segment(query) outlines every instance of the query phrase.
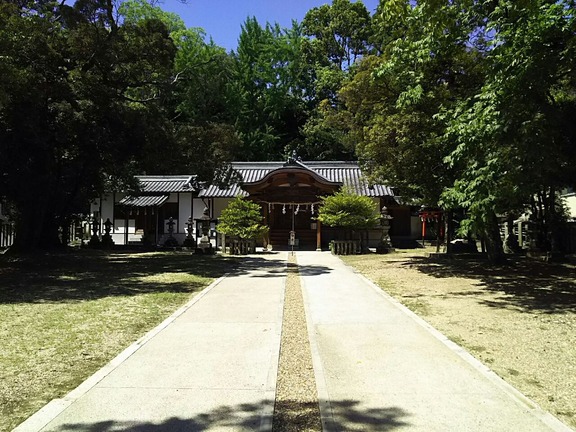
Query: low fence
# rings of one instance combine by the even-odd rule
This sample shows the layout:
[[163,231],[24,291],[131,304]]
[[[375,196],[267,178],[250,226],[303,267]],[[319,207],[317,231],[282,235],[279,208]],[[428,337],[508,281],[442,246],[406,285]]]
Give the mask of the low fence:
[[13,223],[7,222],[0,220],[0,248],[5,248],[9,247],[13,244],[14,240],[15,232],[15,227]]
[[330,244],[330,249],[333,254],[338,255],[345,255],[360,254],[361,250],[360,241],[358,240],[333,240]]
[[232,255],[244,255],[248,254],[255,253],[256,248],[256,244],[255,240],[249,239],[226,239],[226,242],[223,251]]

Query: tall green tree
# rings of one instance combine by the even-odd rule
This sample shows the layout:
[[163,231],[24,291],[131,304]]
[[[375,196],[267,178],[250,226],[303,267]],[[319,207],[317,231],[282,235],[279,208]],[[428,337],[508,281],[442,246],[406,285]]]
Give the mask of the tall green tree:
[[353,149],[342,130],[333,124],[331,112],[340,109],[339,89],[354,75],[356,62],[371,51],[372,25],[370,14],[362,2],[352,2],[348,0],[336,0],[330,5],[326,4],[312,9],[307,13],[302,23],[304,34],[308,36],[304,46],[304,50],[308,63],[314,66],[314,92],[315,102],[309,118],[303,129],[305,142],[299,151],[305,158],[316,159],[335,159],[346,160],[353,159]]
[[543,247],[553,247],[558,217],[557,190],[574,181],[574,126],[567,121],[567,113],[574,109],[574,26],[573,1],[444,1],[440,0],[415,2],[388,0],[380,3],[376,19],[375,42],[379,56],[375,59],[367,59],[356,76],[339,92],[347,110],[339,114],[359,144],[358,153],[374,175],[429,203],[439,201],[446,209],[463,208],[468,216],[462,227],[486,240],[489,257],[495,263],[504,257],[497,216],[511,214],[530,208],[540,232],[538,237]]
[[14,247],[21,250],[58,244],[58,229],[72,213],[84,210],[86,200],[107,187],[129,182],[139,169],[142,136],[162,113],[161,101],[171,80],[175,47],[164,24],[157,20],[147,20],[136,24],[116,22],[113,1],[79,1],[72,5],[48,2],[0,3],[0,67],[4,78],[0,85],[0,194],[13,204],[16,210],[17,233]]
[[333,0],[331,5],[326,4],[312,9],[307,13],[303,21],[304,34],[312,37],[309,43],[314,58],[321,62],[322,67],[333,65],[340,69],[347,69],[361,56],[367,54],[369,49],[369,41],[372,35],[371,20],[369,12],[361,1],[353,2],[349,0]]
[[352,78],[342,86],[339,92],[341,108],[330,113],[331,122],[344,125],[350,142],[356,144],[356,152],[374,181],[382,181],[397,187],[405,198],[435,205],[444,189],[454,181],[455,171],[443,159],[453,148],[454,142],[443,138],[447,120],[437,115],[472,93],[482,84],[482,55],[461,40],[460,35],[469,33],[472,26],[450,19],[455,12],[453,5],[438,10],[435,20],[431,20],[424,6],[414,6],[407,2],[381,2],[374,20],[374,26],[380,39],[379,54],[367,56],[359,63]]
[[[163,107],[167,115],[160,118],[164,125],[157,125],[154,130],[163,132],[163,137],[155,135],[150,136],[142,142],[147,143],[142,172],[158,174],[168,174],[176,172],[194,172],[200,181],[221,182],[228,171],[228,163],[235,158],[240,147],[240,139],[234,127],[236,102],[231,81],[234,75],[235,62],[233,56],[214,43],[201,28],[187,28],[182,19],[174,14],[165,12],[158,6],[150,3],[146,0],[129,0],[122,3],[120,10],[124,23],[138,23],[153,19],[163,21],[176,48],[173,76],[169,95],[163,99]],[[162,141],[162,146],[155,145]]]
[[303,36],[300,27],[295,21],[291,29],[282,29],[277,25],[267,23],[263,28],[254,17],[247,19],[243,25],[238,44],[236,74],[233,80],[236,94],[236,126],[243,142],[243,150],[240,156],[246,160],[268,160],[282,158],[298,145],[302,138],[300,130],[307,118],[311,96],[311,71],[303,56]]
[[460,176],[453,186],[445,192],[444,201],[461,205],[469,209],[469,221],[472,227],[490,232],[493,238],[500,237],[493,227],[496,214],[505,214],[527,208],[531,210],[536,230],[533,234],[542,248],[553,249],[558,240],[558,215],[557,193],[560,188],[574,183],[575,164],[574,123],[568,120],[568,112],[574,113],[575,103],[574,71],[576,18],[572,12],[576,4],[572,1],[539,1],[481,3],[476,10],[469,10],[466,14],[477,14],[486,22],[486,28],[494,35],[489,49],[485,82],[478,93],[458,104],[455,110],[449,113],[450,123],[446,136],[457,141],[457,146],[446,160],[454,165],[461,164]]

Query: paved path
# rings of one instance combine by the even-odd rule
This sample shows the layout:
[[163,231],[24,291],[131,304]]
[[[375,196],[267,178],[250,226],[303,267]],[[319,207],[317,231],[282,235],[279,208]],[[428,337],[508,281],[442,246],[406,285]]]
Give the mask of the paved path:
[[325,431],[443,431],[481,431],[492,432],[570,430],[555,418],[541,410],[478,362],[365,279],[355,273],[340,260],[329,253],[298,252],[297,258],[300,268],[315,370]]
[[[219,280],[164,323],[63,399],[53,401],[19,427],[17,432],[78,431],[82,432],[111,431],[155,432],[164,431],[270,431],[271,427],[280,342],[286,259],[286,253],[246,257],[242,273]],[[327,252],[297,252],[303,289],[316,381],[325,431],[504,431],[571,431],[566,426],[534,405],[470,356]]]
[[159,328],[144,340],[130,348],[65,399],[54,401],[19,427],[16,431],[72,431],[76,432],[121,431],[156,432],[229,430],[234,431],[271,430],[280,342],[286,266],[286,253],[245,259],[243,273],[220,280]]

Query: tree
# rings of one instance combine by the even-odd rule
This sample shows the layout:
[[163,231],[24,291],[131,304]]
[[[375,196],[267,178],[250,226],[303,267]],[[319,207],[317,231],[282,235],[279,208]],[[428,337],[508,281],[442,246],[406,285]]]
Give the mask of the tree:
[[268,227],[262,224],[262,220],[261,209],[259,205],[242,197],[235,197],[222,212],[217,226],[217,230],[225,235],[234,236],[243,239],[254,239],[265,236],[268,232]]
[[[558,241],[557,190],[575,182],[574,122],[567,122],[566,114],[575,109],[573,63],[575,44],[576,16],[566,11],[575,9],[574,1],[536,1],[531,2],[500,2],[496,4],[484,3],[482,7],[468,12],[478,14],[485,20],[487,29],[494,35],[487,56],[487,73],[482,87],[474,96],[460,102],[447,116],[451,119],[445,136],[457,142],[457,146],[446,160],[452,164],[462,166],[458,180],[444,194],[443,201],[467,207],[469,224],[472,228],[487,231],[487,237],[497,243],[499,235],[495,227],[495,215],[530,209],[540,232],[536,235],[541,247],[550,251]],[[502,254],[499,249],[487,250],[497,261]]]
[[1,3],[0,8],[0,67],[5,74],[0,86],[0,194],[13,204],[16,210],[16,236],[14,248],[22,250],[58,245],[58,230],[72,214],[86,210],[86,200],[113,185],[129,184],[139,169],[141,138],[163,113],[160,103],[170,83],[175,48],[164,25],[159,20],[148,20],[138,23],[119,23],[114,20],[114,2],[82,1],[70,6],[64,3],[29,2],[20,7],[13,3]]
[[455,141],[444,137],[448,120],[440,115],[460,100],[474,93],[481,85],[483,77],[483,58],[478,49],[463,42],[460,36],[469,33],[473,27],[471,23],[454,20],[455,6],[434,9],[436,14],[431,16],[425,4],[415,6],[407,1],[382,2],[372,20],[373,40],[377,47],[377,55],[366,55],[354,65],[353,71],[338,90],[336,104],[321,104],[323,126],[340,130],[343,135],[342,142],[355,147],[356,153],[371,180],[392,185],[399,190],[405,200],[416,204],[437,205],[443,191],[454,183],[458,167],[445,162],[445,157],[454,149]]
[[369,40],[371,36],[371,20],[370,15],[363,3],[359,1],[353,3],[348,0],[333,0],[332,5],[324,5],[314,8],[307,12],[302,24],[305,34],[312,37],[310,44],[310,48],[315,58],[322,59],[322,66],[334,65],[339,69],[347,69],[361,56],[367,53],[369,49]]
[[293,150],[302,140],[300,129],[308,117],[308,104],[311,97],[311,69],[304,60],[302,48],[303,36],[300,27],[295,21],[291,29],[282,29],[277,25],[267,23],[263,28],[253,16],[245,21],[239,38],[236,68],[233,84],[236,95],[234,99],[236,106],[235,123],[244,145],[240,158],[246,160],[272,160],[282,158]]
[[322,197],[322,203],[318,211],[318,220],[327,226],[343,228],[349,235],[354,232],[374,228],[380,224],[380,216],[377,204],[369,197],[357,195],[348,190],[344,189],[330,196]]
[[[194,172],[200,182],[220,183],[224,180],[223,176],[228,170],[229,162],[235,159],[240,148],[240,140],[234,126],[236,112],[232,80],[235,63],[233,57],[207,37],[202,28],[187,28],[181,18],[174,14],[168,13],[144,0],[131,0],[123,2],[120,9],[125,23],[135,24],[154,19],[163,21],[176,48],[172,85],[170,93],[163,100],[163,108],[167,114],[158,118],[163,124],[157,124],[154,130],[162,133],[163,137],[155,136],[143,137],[143,141],[147,144],[141,171],[157,174],[167,174],[177,172]],[[158,142],[162,142],[162,148],[154,144]]]
[[346,121],[341,128],[332,113],[341,109],[340,89],[354,75],[356,62],[371,51],[369,41],[372,36],[371,16],[362,2],[353,3],[348,0],[336,0],[330,5],[324,5],[311,9],[306,15],[302,23],[304,34],[310,37],[304,43],[304,50],[308,63],[314,66],[314,102],[311,114],[303,129],[305,142],[297,151],[305,158],[327,160],[331,159],[346,160],[354,159],[353,148],[346,136]]
[[491,262],[500,262],[504,257],[497,216],[510,215],[531,207],[533,216],[542,215],[540,243],[549,249],[554,243],[553,226],[557,226],[558,216],[556,200],[558,188],[574,182],[574,127],[566,121],[566,113],[574,109],[574,78],[573,69],[575,16],[567,11],[574,8],[574,1],[501,2],[477,2],[469,0],[414,2],[391,0],[381,2],[377,13],[374,41],[380,54],[376,59],[366,59],[356,75],[338,93],[345,108],[344,113],[335,113],[346,120],[349,135],[356,137],[359,144],[357,151],[374,177],[400,187],[403,195],[407,193],[430,204],[438,202],[447,209],[463,208],[467,215],[461,228],[484,238]]

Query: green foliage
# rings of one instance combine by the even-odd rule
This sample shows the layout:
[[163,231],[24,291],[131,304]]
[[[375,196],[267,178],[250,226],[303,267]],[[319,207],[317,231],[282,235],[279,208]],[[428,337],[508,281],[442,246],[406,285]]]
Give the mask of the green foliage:
[[[199,28],[187,28],[181,18],[174,14],[166,12],[146,0],[131,0],[121,3],[120,10],[125,23],[140,23],[149,20],[159,20],[165,25],[176,48],[172,71],[173,77],[169,93],[165,94],[163,100],[163,107],[170,120],[155,127],[154,131],[163,133],[163,138],[157,132],[151,137],[144,137],[143,141],[146,145],[143,150],[144,161],[141,165],[142,171],[157,174],[168,174],[176,172],[194,172],[200,181],[218,183],[222,181],[222,173],[228,169],[227,163],[234,159],[240,141],[233,125],[234,121],[232,105],[234,101],[230,83],[233,74],[234,60],[224,49],[207,40],[205,32]],[[163,142],[163,149],[157,149],[156,142]]]
[[486,26],[493,34],[491,48],[486,54],[486,70],[484,83],[474,96],[462,100],[446,115],[449,120],[445,136],[458,144],[445,160],[453,166],[461,166],[458,181],[443,194],[443,202],[468,208],[470,220],[476,227],[484,225],[490,213],[520,212],[527,208],[540,220],[536,225],[540,227],[541,248],[550,248],[558,234],[558,221],[556,192],[563,187],[571,185],[576,181],[573,120],[567,121],[566,113],[575,109],[573,63],[576,38],[576,16],[565,12],[574,9],[574,1],[535,1],[531,2],[508,2],[493,8],[487,4],[474,12],[486,19]]
[[346,190],[342,190],[333,195],[322,198],[322,204],[319,209],[318,220],[327,226],[344,228],[354,230],[374,228],[379,225],[380,219],[377,205],[370,197],[360,196]]
[[[332,117],[348,129],[349,140],[355,143],[357,155],[364,164],[373,181],[394,185],[404,197],[430,204],[436,203],[445,187],[454,182],[454,170],[443,160],[454,144],[443,137],[446,120],[435,114],[447,109],[463,95],[470,93],[479,80],[478,63],[476,56],[463,48],[453,47],[449,52],[439,53],[425,64],[415,65],[407,58],[400,57],[396,52],[401,47],[396,47],[393,55],[367,56],[359,64],[354,75],[340,90],[339,95],[342,106]],[[466,80],[460,76],[464,70],[466,74]],[[412,71],[407,76],[406,70]]]
[[141,148],[153,129],[159,138],[156,144],[165,136],[162,98],[170,84],[175,47],[164,25],[159,20],[119,23],[114,21],[113,2],[84,1],[73,4],[32,2],[21,8],[14,3],[0,5],[0,68],[3,78],[0,84],[0,193],[15,206],[17,221],[16,247],[24,249],[57,244],[57,227],[73,213],[85,211],[87,200],[103,190],[107,182],[126,183],[139,171],[142,160]]
[[[462,225],[486,239],[492,252],[499,254],[496,214],[520,212],[527,208],[547,221],[545,230],[549,238],[556,212],[556,191],[576,180],[575,129],[567,114],[575,109],[573,62],[576,38],[576,17],[567,11],[574,10],[574,1],[498,2],[476,2],[469,0],[411,2],[407,0],[386,0],[381,2],[373,19],[371,41],[378,55],[364,57],[341,82],[337,94],[319,112],[316,121],[321,127],[341,131],[341,142],[355,142],[357,154],[373,180],[390,184],[400,189],[401,195],[429,204],[439,203],[446,208],[465,208],[468,219]],[[315,11],[310,17],[319,22],[320,11]],[[319,80],[317,84],[325,86],[326,80]],[[322,26],[329,28],[326,18]]]
[[320,60],[323,67],[331,64],[336,65],[338,69],[349,68],[356,60],[360,56],[368,52],[368,41],[371,35],[371,22],[370,15],[362,1],[352,2],[348,0],[333,0],[332,5],[324,5],[311,9],[306,15],[303,21],[303,26],[305,34],[313,37],[310,42],[310,48],[316,58]]
[[241,197],[237,197],[229,203],[227,207],[222,212],[217,226],[217,230],[222,233],[231,236],[236,236],[242,239],[254,239],[265,236],[268,232],[268,227],[262,224],[261,208],[258,204]]
[[186,27],[184,22],[177,14],[164,11],[150,2],[145,0],[123,0],[118,8],[118,12],[123,19],[124,24],[137,24],[137,23],[147,19],[153,19],[161,21],[166,27],[171,34],[178,32],[186,31]]
[[302,30],[295,21],[291,29],[281,29],[278,25],[266,24],[263,28],[255,18],[248,18],[243,25],[239,40],[236,56],[236,68],[233,82],[234,100],[236,104],[234,116],[237,129],[244,144],[242,151],[238,156],[241,160],[266,160],[281,159],[294,148],[302,139],[300,130],[308,116],[308,105],[311,94],[311,68],[304,59]]

